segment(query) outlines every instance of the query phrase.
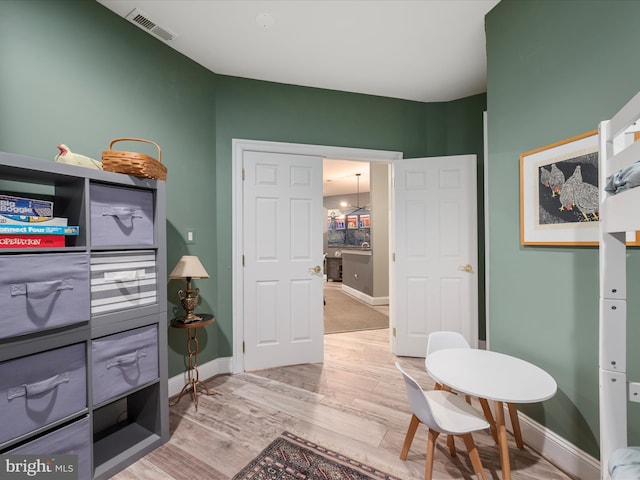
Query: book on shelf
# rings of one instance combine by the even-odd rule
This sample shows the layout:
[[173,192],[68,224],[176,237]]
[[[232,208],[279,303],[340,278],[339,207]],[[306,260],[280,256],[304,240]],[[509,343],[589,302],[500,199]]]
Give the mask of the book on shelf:
[[21,235],[27,235],[31,234],[36,235],[79,235],[79,226],[52,226],[32,224],[22,225],[15,225],[0,224],[0,235],[10,235],[14,234]]
[[40,248],[61,247],[65,247],[65,235],[0,235],[0,249],[5,248]]
[[15,215],[32,216],[52,218],[53,216],[53,201],[48,201],[0,194],[0,215]]
[[53,217],[53,218],[37,216],[13,215],[0,215],[0,225],[24,225],[28,223],[40,226],[44,225],[59,226],[67,226],[68,220],[67,218],[59,217]]

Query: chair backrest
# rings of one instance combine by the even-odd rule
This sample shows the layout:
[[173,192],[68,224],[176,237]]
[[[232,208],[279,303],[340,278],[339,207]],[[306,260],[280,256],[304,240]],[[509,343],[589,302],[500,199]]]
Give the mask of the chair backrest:
[[404,371],[399,362],[395,362],[395,366],[401,373],[404,379],[409,403],[414,413],[423,424],[430,428],[436,428],[437,425],[432,414],[431,409],[426,398],[423,390],[417,382],[409,374]]
[[439,350],[451,348],[471,348],[469,343],[461,333],[453,331],[437,331],[429,334],[427,345],[426,356]]

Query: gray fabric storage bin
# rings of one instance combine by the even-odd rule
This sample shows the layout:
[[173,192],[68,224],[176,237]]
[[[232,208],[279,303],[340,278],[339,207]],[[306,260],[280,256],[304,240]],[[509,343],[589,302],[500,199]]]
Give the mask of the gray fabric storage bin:
[[0,363],[0,410],[3,419],[0,431],[0,443],[10,440],[73,414],[81,411],[87,407],[86,376],[86,347],[85,342]]
[[0,256],[0,332],[0,339],[59,327],[80,322],[88,322],[90,315],[89,269],[89,256],[84,253],[62,253],[58,254],[41,254],[7,255]]
[[95,252],[91,254],[91,312],[92,316],[148,305],[157,304],[157,283],[155,250],[140,250],[135,251]]
[[37,455],[77,455],[78,459],[78,480],[90,480],[92,476],[91,473],[90,450],[91,440],[89,418],[85,417],[75,422],[38,438],[5,453],[12,454]]
[[158,334],[156,324],[92,340],[92,363],[93,405],[96,405],[158,378]]
[[98,184],[90,184],[91,240],[91,246],[154,246],[154,226],[153,191]]

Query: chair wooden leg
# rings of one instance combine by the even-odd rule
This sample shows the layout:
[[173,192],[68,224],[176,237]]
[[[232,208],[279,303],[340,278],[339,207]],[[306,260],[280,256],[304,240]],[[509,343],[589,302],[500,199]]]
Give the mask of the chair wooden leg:
[[447,438],[447,443],[449,450],[451,456],[454,457],[456,456],[455,439],[454,435],[448,435]]
[[412,417],[406,434],[404,443],[399,458],[404,461],[407,457],[409,450],[416,432],[418,426],[420,422],[414,413]]
[[471,396],[469,395],[465,395],[465,399],[468,404],[470,405],[472,404],[471,400]]
[[425,480],[431,480],[434,460],[435,445],[439,432],[434,431],[429,428],[428,439],[425,469]]
[[487,480],[486,478],[480,457],[477,448],[473,439],[472,435],[470,434],[462,435],[464,441],[477,479]]
[[516,405],[512,403],[508,403],[508,409],[513,430],[516,444],[519,449],[524,449],[524,446],[519,422],[517,409]]

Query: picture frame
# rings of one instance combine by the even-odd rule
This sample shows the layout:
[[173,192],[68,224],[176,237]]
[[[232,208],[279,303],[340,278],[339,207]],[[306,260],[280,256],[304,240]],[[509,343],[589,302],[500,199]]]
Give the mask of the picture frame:
[[[597,246],[599,242],[599,159],[598,130],[594,130],[520,154],[520,245],[579,246]],[[627,244],[638,245],[638,236],[635,232],[628,235]]]

